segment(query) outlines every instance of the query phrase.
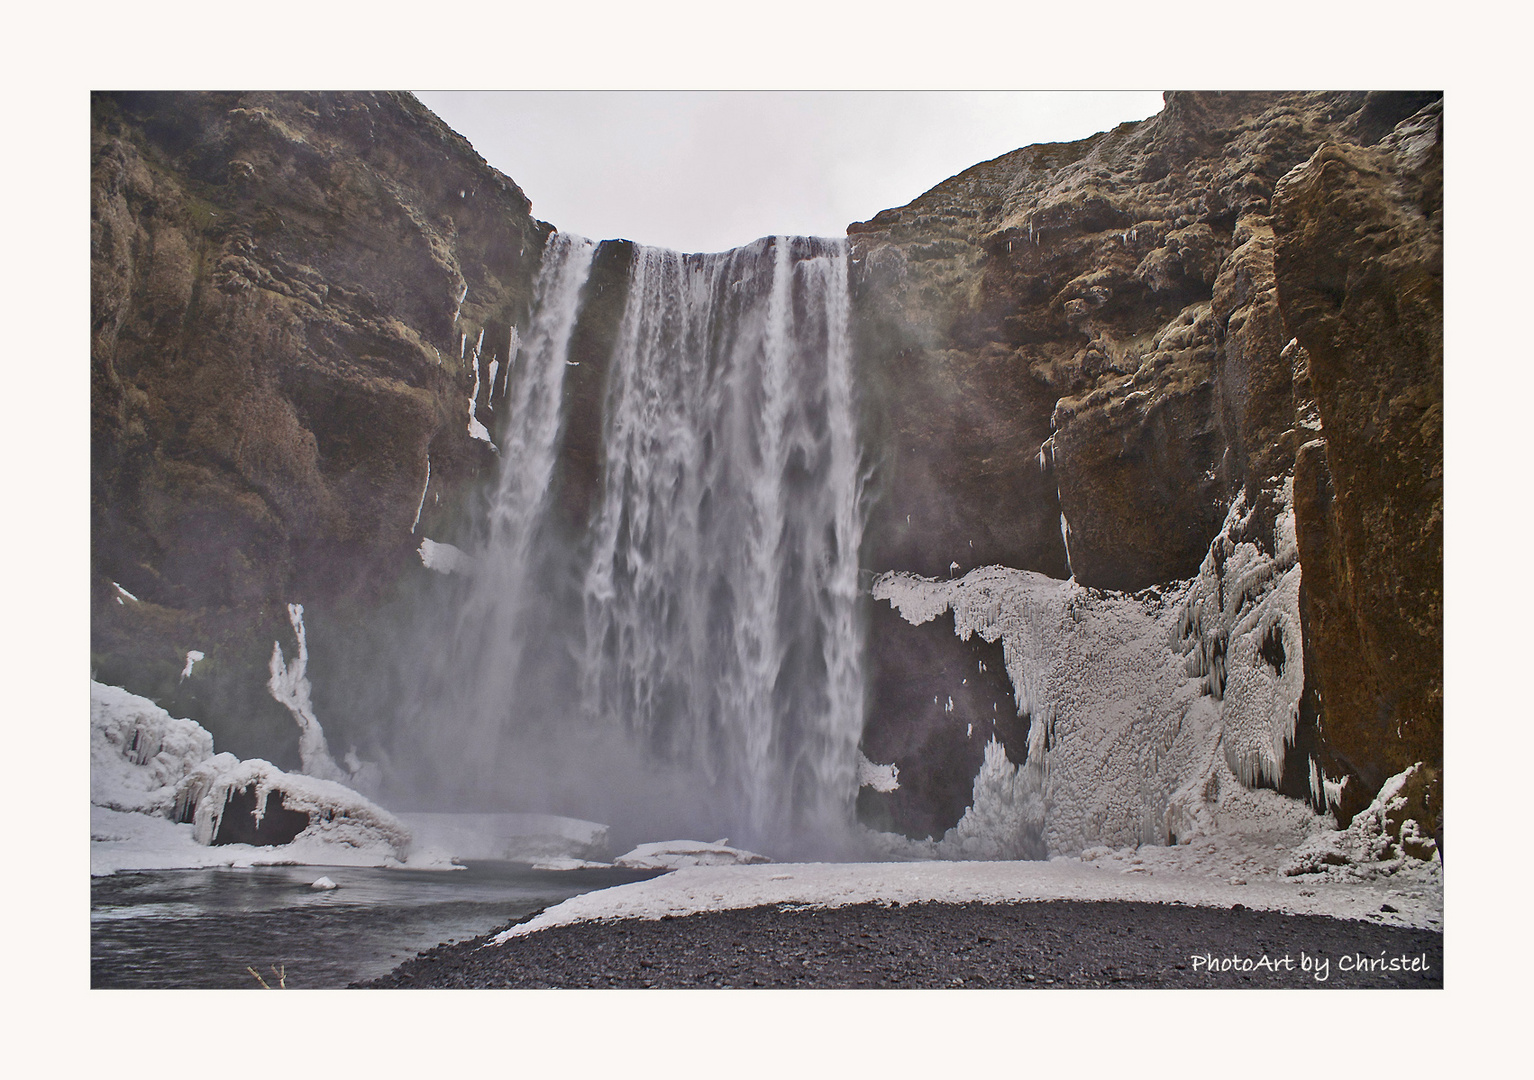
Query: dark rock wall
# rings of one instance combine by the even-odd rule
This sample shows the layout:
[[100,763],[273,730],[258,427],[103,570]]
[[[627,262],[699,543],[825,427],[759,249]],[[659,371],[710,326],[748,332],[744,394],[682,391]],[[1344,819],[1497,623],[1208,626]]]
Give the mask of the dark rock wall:
[[[359,623],[393,594],[420,538],[411,534],[430,459],[432,481],[419,532],[448,540],[478,476],[494,466],[491,447],[467,435],[468,401],[474,379],[467,356],[484,328],[484,366],[497,351],[504,366],[512,324],[524,324],[547,226],[532,219],[526,197],[413,98],[397,94],[96,94],[92,103],[92,665],[99,678],[150,696],[211,728],[222,750],[292,757],[293,723],[265,691],[265,663],[275,639],[294,651],[285,605],[296,600],[330,631],[311,634],[317,660],[344,625]],[[178,681],[187,649],[207,653],[192,679]],[[493,423],[483,378],[479,416]],[[112,581],[139,599],[123,599]]]

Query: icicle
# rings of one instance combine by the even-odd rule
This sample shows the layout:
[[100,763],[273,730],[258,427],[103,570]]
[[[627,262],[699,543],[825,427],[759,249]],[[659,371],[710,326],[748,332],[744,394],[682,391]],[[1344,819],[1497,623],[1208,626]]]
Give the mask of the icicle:
[[178,681],[183,681],[191,675],[195,664],[205,658],[205,654],[197,650],[191,650],[186,653],[186,660],[185,665]]
[[[479,347],[477,343],[473,359],[474,381],[468,403],[468,417],[467,430],[470,437],[480,440],[488,444],[492,450],[499,451],[485,426],[477,418],[477,401],[480,385]],[[483,329],[480,336],[482,341]]]
[[420,518],[423,510],[426,497],[430,485],[431,473],[430,457],[428,452],[426,463],[426,476],[416,514],[410,531],[414,535],[419,525]]

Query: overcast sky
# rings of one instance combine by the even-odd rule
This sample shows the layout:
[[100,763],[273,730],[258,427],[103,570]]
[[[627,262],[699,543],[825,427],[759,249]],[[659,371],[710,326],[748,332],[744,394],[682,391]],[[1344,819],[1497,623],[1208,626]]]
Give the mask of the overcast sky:
[[418,91],[418,98],[472,143],[489,162],[516,181],[532,201],[534,214],[559,228],[598,240],[619,237],[685,251],[717,251],[775,233],[842,237],[848,224],[908,202],[941,181],[979,162],[1032,143],[1075,140],[1160,110],[1161,92],[826,92]]

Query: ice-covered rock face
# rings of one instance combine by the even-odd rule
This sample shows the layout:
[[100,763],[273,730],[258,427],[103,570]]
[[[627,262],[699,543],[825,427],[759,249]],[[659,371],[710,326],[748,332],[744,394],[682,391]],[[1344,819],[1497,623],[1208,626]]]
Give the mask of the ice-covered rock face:
[[202,844],[249,843],[260,845],[307,841],[380,850],[402,862],[409,855],[411,832],[395,817],[340,783],[315,777],[285,773],[261,759],[239,761],[223,754],[207,762],[184,781],[180,804],[190,809],[196,838]]
[[951,610],[957,635],[1002,642],[1019,714],[1028,723],[1025,761],[1014,763],[992,739],[974,781],[971,806],[954,828],[921,851],[949,858],[1040,858],[1073,853],[1098,845],[1170,844],[1215,831],[1253,829],[1303,834],[1311,811],[1258,786],[1278,783],[1293,734],[1303,682],[1292,517],[1282,499],[1274,534],[1262,544],[1232,541],[1252,524],[1243,499],[1238,499],[1198,578],[1129,596],[1090,589],[1029,572],[997,567],[981,568],[954,582],[892,573],[876,580],[872,594],[918,624]]
[[115,810],[167,815],[175,808],[177,787],[187,774],[213,755],[213,737],[194,721],[175,718],[150,701],[123,689],[91,682],[91,802]]
[[408,829],[394,817],[339,782],[287,773],[258,758],[243,762],[230,753],[214,753],[212,736],[192,720],[175,718],[143,697],[93,681],[91,685],[91,802],[97,806],[191,823],[196,841],[205,845],[233,843],[284,844],[296,841],[376,850],[381,856],[402,861],[408,856],[411,839]]
[[[1188,592],[1179,617],[1176,648],[1187,657],[1187,674],[1203,679],[1206,692],[1218,702],[1223,729],[1221,744],[1227,766],[1246,786],[1277,785],[1282,780],[1287,745],[1294,740],[1304,682],[1304,672],[1299,599],[1301,575],[1294,535],[1291,480],[1284,483],[1274,535],[1262,545],[1234,538],[1247,534],[1251,516],[1244,493],[1236,500]],[[1311,794],[1315,805],[1324,805],[1324,792],[1313,782]]]

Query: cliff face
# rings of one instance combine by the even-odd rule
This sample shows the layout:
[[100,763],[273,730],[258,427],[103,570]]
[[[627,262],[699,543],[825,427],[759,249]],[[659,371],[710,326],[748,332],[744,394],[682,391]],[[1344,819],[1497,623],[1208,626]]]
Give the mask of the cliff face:
[[[469,433],[469,395],[478,387],[477,415],[491,421],[488,379],[474,375],[475,345],[482,341],[481,376],[495,356],[505,367],[513,326],[524,323],[547,226],[531,219],[526,197],[408,94],[96,94],[92,111],[92,661],[97,677],[152,696],[174,712],[203,719],[223,750],[282,758],[294,739],[292,722],[264,689],[272,640],[291,641],[285,604],[305,600],[321,620],[360,622],[391,596],[422,535],[451,530],[475,476],[494,465],[493,447]],[[178,678],[190,649],[207,655],[193,681]]]
[[[879,472],[864,565],[945,577],[997,563],[1126,592],[1196,575],[1232,501],[1244,488],[1253,513],[1243,537],[1270,545],[1284,485],[1304,444],[1295,495],[1310,625],[1305,657],[1320,651],[1297,738],[1366,799],[1385,777],[1416,760],[1441,760],[1441,328],[1439,95],[1432,94],[1172,94],[1158,116],[1071,144],[1028,147],[970,169],[903,207],[851,226],[860,369]],[[976,774],[984,746],[938,692],[974,672],[968,649],[937,624],[915,627],[880,619],[874,652],[924,657],[919,679],[908,664],[874,664],[869,741],[924,746],[946,775]],[[886,812],[919,834],[923,814],[895,794]],[[1413,672],[1405,681],[1384,674],[1404,662]],[[1303,795],[1305,776],[1284,785]],[[910,758],[901,775],[925,768]]]
[[[855,374],[873,477],[862,567],[948,577],[994,563],[1127,593],[1197,576],[1216,537],[1270,548],[1291,479],[1300,564],[1305,688],[1284,791],[1313,799],[1307,760],[1343,784],[1339,815],[1346,818],[1406,764],[1442,765],[1442,96],[1428,93],[1175,94],[1158,116],[1074,143],[1028,147],[967,170],[903,207],[849,227]],[[272,640],[290,641],[286,603],[308,604],[317,669],[364,657],[421,584],[419,538],[455,539],[495,465],[494,439],[493,361],[502,373],[527,314],[547,226],[531,218],[526,197],[409,96],[391,94],[98,94],[92,109],[92,662],[97,674],[205,723],[223,749],[292,763],[294,727],[264,687]],[[871,615],[866,754],[900,766],[900,790],[860,796],[864,821],[915,836],[939,835],[963,813],[991,730],[1015,764],[1027,758],[1028,723],[1013,711],[999,646],[957,639],[947,617],[914,627],[878,604]],[[631,246],[617,241],[599,249],[573,342],[557,493],[573,535],[589,517],[602,474],[600,435],[607,365],[627,289]],[[180,680],[187,651],[206,652],[196,679]],[[1244,491],[1249,516],[1226,530],[1226,512]],[[385,705],[392,690],[382,681],[357,699]]]
[[1443,356],[1442,101],[1403,122],[1373,147],[1329,142],[1281,182],[1275,196],[1276,270],[1282,314],[1307,356],[1320,436],[1300,447],[1294,472],[1298,536],[1306,586],[1306,664],[1316,696],[1323,742],[1343,772],[1363,781],[1348,799],[1352,810],[1387,777],[1418,761],[1439,764],[1442,756]]

